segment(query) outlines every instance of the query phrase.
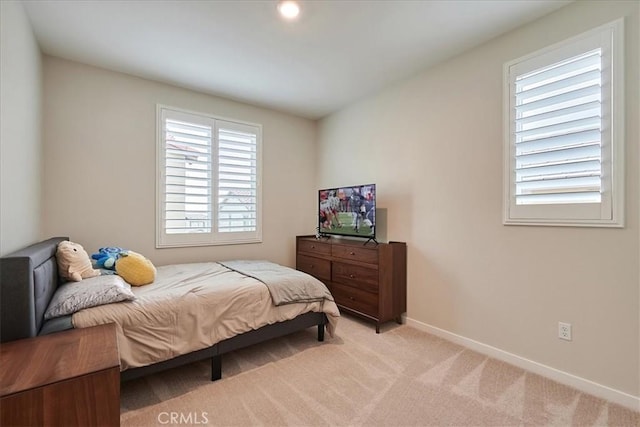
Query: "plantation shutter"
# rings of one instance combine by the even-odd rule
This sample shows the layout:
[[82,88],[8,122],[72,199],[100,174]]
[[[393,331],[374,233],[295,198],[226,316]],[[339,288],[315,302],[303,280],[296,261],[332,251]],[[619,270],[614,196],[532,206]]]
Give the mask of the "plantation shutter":
[[516,204],[591,203],[601,203],[601,117],[602,113],[601,74],[601,48],[562,62],[516,77],[516,146]]
[[505,136],[504,141],[504,187],[503,220],[504,224],[622,227],[624,218],[624,98],[623,20],[618,20],[504,64],[505,101],[504,106]]
[[261,218],[261,125],[220,119],[206,114],[196,113],[157,105],[157,182],[156,247],[200,246],[249,243],[257,243],[262,241]]
[[211,181],[212,159],[212,125],[201,124],[188,121],[167,118],[165,122],[165,180],[164,185],[165,207],[164,227],[167,234],[201,233],[210,233],[212,225]]
[[255,232],[257,228],[257,139],[258,131],[256,127],[230,122],[218,121],[218,195],[217,223],[218,231],[222,233]]

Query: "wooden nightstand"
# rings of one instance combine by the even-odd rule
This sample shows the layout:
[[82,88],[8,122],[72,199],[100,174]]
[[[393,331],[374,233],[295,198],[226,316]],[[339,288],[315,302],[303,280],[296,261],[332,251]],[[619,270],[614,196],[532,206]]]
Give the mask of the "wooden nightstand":
[[0,425],[6,426],[23,425],[80,426],[120,426],[120,373],[115,324],[76,329],[48,335],[0,344]]

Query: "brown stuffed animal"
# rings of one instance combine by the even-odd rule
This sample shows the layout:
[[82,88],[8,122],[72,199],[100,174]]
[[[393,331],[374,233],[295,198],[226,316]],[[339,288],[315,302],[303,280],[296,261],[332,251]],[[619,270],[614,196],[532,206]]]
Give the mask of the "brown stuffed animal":
[[100,275],[100,271],[92,268],[91,261],[88,254],[80,244],[68,241],[63,241],[58,244],[56,255],[59,273],[62,278],[73,281],[80,281],[87,278],[95,277]]

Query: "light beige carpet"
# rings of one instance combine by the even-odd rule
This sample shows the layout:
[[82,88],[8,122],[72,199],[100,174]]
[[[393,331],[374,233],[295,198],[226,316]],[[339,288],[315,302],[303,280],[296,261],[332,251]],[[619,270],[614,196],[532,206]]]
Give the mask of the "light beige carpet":
[[392,324],[384,325],[382,334],[376,334],[372,325],[343,315],[338,326],[337,336],[317,343],[315,328],[223,356],[223,380],[209,382],[209,363],[201,362],[121,384],[121,422],[123,426],[169,425],[272,426],[548,426],[591,425],[640,426],[640,414],[586,394],[407,326]]

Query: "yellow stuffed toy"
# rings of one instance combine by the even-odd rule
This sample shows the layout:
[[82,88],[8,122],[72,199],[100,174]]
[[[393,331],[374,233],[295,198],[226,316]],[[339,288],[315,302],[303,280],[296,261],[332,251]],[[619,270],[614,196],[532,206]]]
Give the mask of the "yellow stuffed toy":
[[116,261],[115,268],[117,274],[128,283],[133,286],[140,286],[150,284],[155,280],[156,270],[152,262],[140,254],[132,251],[126,251],[120,253],[120,258]]
[[68,280],[77,282],[88,278],[95,277],[100,275],[100,271],[92,268],[92,264],[88,254],[80,244],[68,241],[62,241],[57,245],[56,258],[60,276]]

